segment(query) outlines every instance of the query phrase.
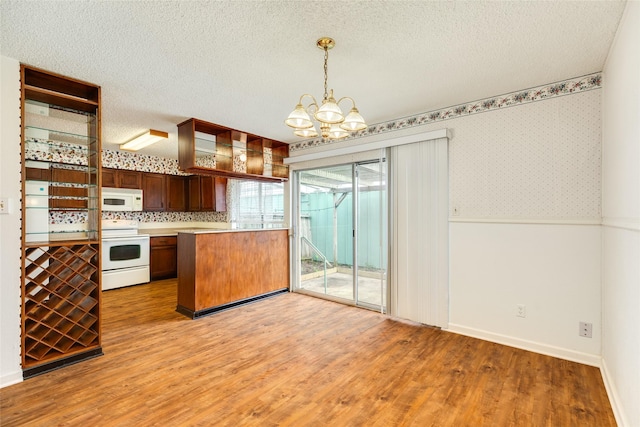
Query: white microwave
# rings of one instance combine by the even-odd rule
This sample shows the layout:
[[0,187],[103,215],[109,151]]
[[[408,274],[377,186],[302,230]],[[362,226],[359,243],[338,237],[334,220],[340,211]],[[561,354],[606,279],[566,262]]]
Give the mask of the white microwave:
[[102,200],[101,205],[103,211],[143,211],[143,191],[140,189],[134,189],[114,188],[102,187]]

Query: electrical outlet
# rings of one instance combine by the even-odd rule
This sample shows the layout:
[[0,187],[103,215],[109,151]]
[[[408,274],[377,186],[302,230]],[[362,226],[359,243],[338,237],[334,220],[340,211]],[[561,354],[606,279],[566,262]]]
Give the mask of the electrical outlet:
[[1,198],[0,199],[0,214],[6,214],[10,213],[9,210],[9,202],[8,198],[3,197]]
[[579,334],[580,336],[588,338],[592,338],[592,323],[584,322],[579,322]]
[[526,308],[524,304],[517,304],[516,307],[516,316],[519,317],[525,318],[526,316]]

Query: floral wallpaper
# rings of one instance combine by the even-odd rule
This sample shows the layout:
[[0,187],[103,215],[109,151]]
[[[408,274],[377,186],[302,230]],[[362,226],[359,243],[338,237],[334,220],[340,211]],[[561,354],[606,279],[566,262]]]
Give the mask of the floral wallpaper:
[[77,224],[86,223],[88,218],[87,213],[82,211],[57,211],[49,210],[49,224]]
[[140,222],[223,222],[227,222],[227,212],[102,212],[102,220],[118,219],[136,220]]
[[[178,160],[134,153],[103,150],[102,155],[102,167],[177,175],[189,175],[178,170]],[[32,138],[26,141],[25,153],[27,160],[44,160],[52,162],[62,162],[69,164],[86,165],[86,147],[83,152],[82,146],[64,143],[55,143],[51,141]],[[137,220],[141,222],[228,222],[228,212],[102,212],[102,219],[122,219]],[[87,223],[87,212],[77,211],[49,211],[49,224],[76,224]],[[227,193],[227,206],[230,206],[230,191]]]
[[373,125],[362,131],[352,134],[346,138],[337,141],[321,138],[299,142],[289,145],[289,151],[293,152],[366,136],[385,133],[460,117],[490,111],[561,96],[600,88],[602,84],[602,73],[595,73],[589,75],[534,88],[454,106],[439,110],[432,111]]
[[27,131],[27,136],[25,139],[25,160],[31,160],[53,162],[63,162],[67,164],[82,165],[87,165],[88,150],[85,145],[54,141],[50,139],[29,137]]
[[195,162],[196,166],[211,168],[215,168],[216,166],[216,160],[214,155],[209,155],[205,156],[200,156],[196,157]]
[[146,172],[158,173],[184,176],[189,175],[179,170],[177,159],[171,159],[141,154],[108,150],[102,150],[102,167],[109,168],[131,170]]

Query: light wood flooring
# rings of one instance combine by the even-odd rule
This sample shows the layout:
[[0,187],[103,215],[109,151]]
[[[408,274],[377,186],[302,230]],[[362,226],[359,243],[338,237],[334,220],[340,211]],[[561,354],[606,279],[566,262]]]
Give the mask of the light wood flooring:
[[388,318],[381,314],[297,294],[287,294],[192,321],[175,312],[176,282],[171,280],[105,292],[103,307],[103,347],[105,355],[0,389],[0,425],[5,426],[228,426],[571,426],[615,426],[599,369]]

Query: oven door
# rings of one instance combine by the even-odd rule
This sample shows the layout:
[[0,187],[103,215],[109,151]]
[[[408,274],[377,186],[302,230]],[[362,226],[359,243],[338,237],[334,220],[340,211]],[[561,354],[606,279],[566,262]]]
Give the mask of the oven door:
[[148,235],[138,235],[136,236],[103,238],[102,259],[102,270],[105,271],[123,268],[140,267],[149,265],[149,247],[150,239]]

